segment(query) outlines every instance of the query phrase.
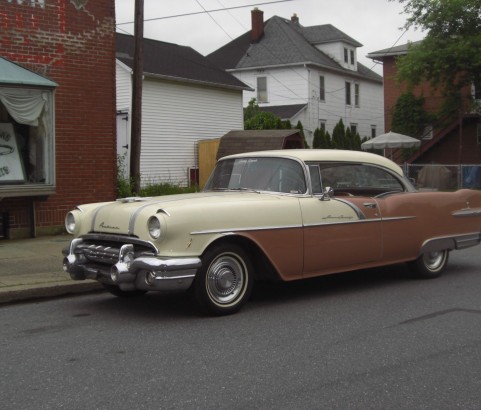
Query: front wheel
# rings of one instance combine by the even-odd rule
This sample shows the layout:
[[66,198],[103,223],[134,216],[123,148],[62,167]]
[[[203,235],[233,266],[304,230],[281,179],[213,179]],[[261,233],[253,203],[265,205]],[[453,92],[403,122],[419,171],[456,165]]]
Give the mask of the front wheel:
[[196,279],[194,283],[194,291],[195,299],[200,308],[206,313],[217,315],[225,315],[237,312],[248,299],[252,290],[252,278],[253,274],[252,265],[246,253],[240,246],[225,244],[215,246],[207,251],[202,258],[202,266],[199,271]]
[[428,279],[439,277],[447,265],[449,257],[449,250],[442,250],[440,251],[429,252],[422,255],[414,261],[409,263],[409,267],[413,270],[417,278]]

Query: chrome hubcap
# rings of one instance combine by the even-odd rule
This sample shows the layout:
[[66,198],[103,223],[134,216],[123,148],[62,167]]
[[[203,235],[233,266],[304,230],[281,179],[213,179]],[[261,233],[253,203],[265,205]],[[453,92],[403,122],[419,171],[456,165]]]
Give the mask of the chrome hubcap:
[[442,267],[443,263],[444,263],[445,253],[444,251],[434,251],[436,252],[431,252],[424,255],[424,261],[425,265],[429,270],[434,271],[435,271]]
[[227,304],[237,299],[240,293],[242,292],[245,279],[245,265],[238,259],[232,255],[224,254],[216,258],[212,263],[208,271],[206,284],[207,290],[212,300],[220,304]]

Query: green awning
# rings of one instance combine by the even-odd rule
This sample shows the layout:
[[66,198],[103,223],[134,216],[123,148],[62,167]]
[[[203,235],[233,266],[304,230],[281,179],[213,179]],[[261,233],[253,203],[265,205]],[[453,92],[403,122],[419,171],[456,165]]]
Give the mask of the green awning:
[[0,56],[0,85],[27,85],[39,87],[49,87],[47,88],[57,87],[58,84],[42,76],[24,68]]

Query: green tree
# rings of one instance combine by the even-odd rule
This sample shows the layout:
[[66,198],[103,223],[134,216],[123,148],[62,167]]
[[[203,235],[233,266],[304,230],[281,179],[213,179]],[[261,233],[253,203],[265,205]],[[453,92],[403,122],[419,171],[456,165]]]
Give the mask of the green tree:
[[324,130],[322,130],[318,128],[316,128],[315,132],[314,130],[313,143],[313,147],[314,149],[325,148],[323,147],[324,137]]
[[426,112],[423,106],[424,104],[424,98],[420,97],[416,98],[412,92],[404,92],[398,99],[393,112],[391,128],[393,132],[396,132],[420,139],[426,126],[433,120],[433,117]]
[[329,149],[333,148],[331,134],[327,131],[324,132],[323,144],[323,148],[328,149]]
[[443,114],[455,113],[462,105],[462,89],[473,84],[481,85],[481,60],[479,52],[481,48],[481,0],[398,0],[404,7],[404,13],[409,14],[404,29],[410,28],[419,29],[427,32],[426,36],[423,41],[410,44],[407,55],[400,57],[397,63],[399,81],[405,81],[411,86],[417,85],[424,81],[428,81],[433,87],[441,91],[444,97]]
[[244,110],[244,130],[251,130],[258,129],[256,130],[277,129],[291,129],[292,127],[290,121],[282,121],[281,118],[270,112],[265,112],[260,109],[257,103],[255,97],[249,101],[248,106]]
[[337,149],[345,149],[345,134],[346,132],[344,124],[342,118],[341,118],[337,124],[335,126],[333,130],[332,137],[332,148]]
[[301,121],[298,121],[295,128],[300,130],[300,132],[304,142],[304,147],[307,148],[305,149],[310,148],[309,145],[306,140],[303,128]]

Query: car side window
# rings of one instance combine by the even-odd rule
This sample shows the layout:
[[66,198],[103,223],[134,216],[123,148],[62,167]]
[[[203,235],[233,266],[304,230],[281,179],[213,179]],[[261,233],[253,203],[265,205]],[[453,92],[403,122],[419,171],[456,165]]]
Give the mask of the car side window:
[[335,195],[355,195],[376,196],[388,192],[397,191],[401,192],[404,191],[404,187],[398,178],[386,170],[372,165],[362,164],[328,163],[326,164],[320,164],[321,178],[321,185],[333,187]]
[[245,158],[227,159],[219,162],[205,187],[205,191],[212,190],[237,190],[250,189],[263,191],[289,193],[290,194],[303,194],[307,192],[307,187],[303,168],[300,163],[291,159],[283,158],[257,157]]
[[320,174],[319,165],[311,165],[313,164],[309,165],[309,170],[313,195],[318,195],[322,194],[322,187]]

